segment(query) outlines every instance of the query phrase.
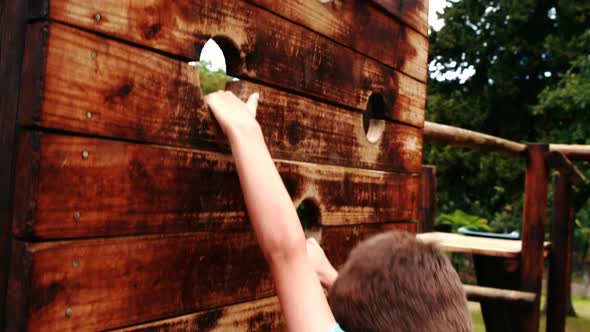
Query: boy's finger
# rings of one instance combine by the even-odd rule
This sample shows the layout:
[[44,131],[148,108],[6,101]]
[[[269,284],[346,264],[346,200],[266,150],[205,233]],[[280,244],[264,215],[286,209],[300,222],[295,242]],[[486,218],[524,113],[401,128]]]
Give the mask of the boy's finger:
[[253,116],[256,116],[256,112],[258,104],[259,97],[259,93],[256,92],[256,93],[251,94],[246,103],[248,109]]

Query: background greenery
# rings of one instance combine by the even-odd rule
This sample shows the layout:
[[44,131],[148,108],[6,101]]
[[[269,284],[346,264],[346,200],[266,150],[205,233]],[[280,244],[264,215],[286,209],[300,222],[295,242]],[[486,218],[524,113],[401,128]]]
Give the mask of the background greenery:
[[[452,2],[442,15],[446,25],[439,31],[430,31],[431,78],[428,83],[427,120],[469,129],[521,142],[538,142],[580,144],[590,144],[590,0],[551,1],[547,0],[493,1],[463,0]],[[437,218],[437,227],[454,230],[461,225],[469,225],[479,229],[506,232],[520,228],[523,199],[524,177],[524,162],[519,159],[493,153],[481,153],[467,149],[426,145],[423,163],[437,165],[438,193],[438,209],[441,213]],[[590,231],[590,188],[576,190],[575,266],[580,270],[587,254]],[[444,74],[474,69],[476,74],[468,78],[442,79]],[[578,167],[590,178],[590,163],[578,163]]]

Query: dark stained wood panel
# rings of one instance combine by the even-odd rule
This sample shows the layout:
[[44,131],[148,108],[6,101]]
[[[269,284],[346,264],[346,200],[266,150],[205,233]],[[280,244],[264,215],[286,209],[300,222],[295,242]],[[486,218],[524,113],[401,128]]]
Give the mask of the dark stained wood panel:
[[3,0],[0,4],[0,330],[4,330],[5,324],[5,308],[7,277],[7,272],[10,260],[11,251],[10,244],[10,222],[12,215],[13,187],[14,183],[15,145],[15,134],[18,130],[16,124],[22,61],[26,28],[27,1],[17,0]]
[[[248,0],[251,2],[261,6],[277,14],[306,27],[401,71],[421,81],[425,82],[427,78],[428,54],[428,39],[424,36],[383,12],[366,0],[338,1],[331,1],[327,2],[303,0]],[[409,8],[405,6],[404,10],[410,12]],[[401,17],[406,16],[403,12]]]
[[[238,178],[230,155],[211,152],[43,133],[29,132],[23,135],[18,162],[17,193],[19,198],[15,204],[14,232],[20,237],[50,239],[181,232],[243,228],[246,220],[245,208]],[[315,201],[321,213],[321,225],[337,225],[412,220],[417,218],[419,175],[414,174],[381,172],[279,160],[277,167],[295,204],[307,199]]]
[[[228,151],[227,143],[200,94],[198,69],[182,62],[59,24],[39,23],[29,26],[29,45],[25,59],[23,90],[25,97],[21,99],[21,123],[88,134],[170,145]],[[422,132],[417,128],[386,121],[383,137],[376,143],[369,143],[363,129],[362,114],[258,84],[243,81],[233,84],[231,89],[244,98],[255,90],[261,93],[261,99],[257,117],[260,122],[272,155],[277,158],[372,169],[419,172],[422,158]]]
[[428,10],[429,0],[371,0],[375,3],[379,5],[388,12],[402,20],[425,36],[428,36]]
[[[213,231],[193,233],[56,242],[28,243],[17,242],[19,265],[14,267],[10,274],[28,283],[17,284],[9,290],[11,298],[27,300],[19,306],[24,316],[20,326],[13,326],[15,331],[71,331],[112,329],[242,302],[273,296],[274,290],[263,258],[251,230],[246,229],[228,232]],[[339,263],[356,242],[376,233],[393,229],[412,230],[415,224],[381,224],[359,225],[344,227],[323,227],[321,243],[331,259]]]
[[146,332],[150,331],[169,332],[203,331],[212,332],[225,332],[242,331],[246,332],[265,331],[285,331],[286,327],[283,320],[278,299],[275,297],[264,299],[190,314],[116,330],[118,332]]
[[185,0],[172,2],[165,0],[157,0],[146,3],[127,0],[116,1],[100,0],[90,2],[77,0],[52,0],[50,4],[49,16],[54,19],[190,59],[198,59],[202,46],[212,36],[216,36],[227,55],[229,71],[234,76],[246,77],[316,97],[344,106],[364,110],[371,92],[383,94],[387,109],[386,115],[392,119],[419,127],[423,127],[426,92],[426,87],[424,83],[345,47],[261,8],[239,1],[206,0],[202,1]]

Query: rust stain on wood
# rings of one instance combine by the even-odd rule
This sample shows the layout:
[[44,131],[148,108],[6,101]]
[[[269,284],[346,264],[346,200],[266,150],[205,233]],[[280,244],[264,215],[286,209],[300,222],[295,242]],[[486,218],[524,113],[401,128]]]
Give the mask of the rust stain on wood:
[[[239,59],[230,59],[230,75],[263,81],[348,107],[364,110],[370,92],[378,92],[389,96],[390,106],[387,114],[390,118],[419,127],[423,126],[426,90],[424,83],[377,61],[367,58],[356,52],[260,8],[241,1],[228,2],[219,0],[210,0],[197,2],[185,0],[172,3],[162,0],[143,5],[126,0],[113,3],[105,0],[89,2],[69,0],[51,1],[50,16],[54,19],[115,36],[136,43],[192,59],[198,58],[201,49],[208,37],[219,36],[231,41],[236,48]],[[160,23],[161,28],[155,37],[147,40],[145,28]],[[98,11],[105,17],[117,17],[116,21],[103,19],[99,25],[88,18]]]
[[[200,93],[197,69],[182,62],[170,59],[57,24],[50,24],[49,56],[46,60],[43,102],[36,105],[25,105],[21,111],[25,124],[91,134],[187,147],[198,147],[228,152],[228,147]],[[243,98],[258,90],[261,94],[258,116],[273,157],[373,169],[419,172],[422,156],[422,132],[416,128],[388,122],[382,139],[374,144],[368,142],[363,131],[361,114],[328,104],[249,82],[231,83],[230,88]],[[26,58],[35,58],[41,55],[32,48]],[[89,112],[94,115],[90,121],[86,116]],[[96,59],[91,58],[92,51],[96,53]]]
[[[162,319],[174,314],[217,308],[221,306],[264,298],[273,295],[274,290],[266,264],[251,230],[245,229],[229,232],[200,232],[184,234],[36,243],[25,243],[25,255],[30,256],[31,267],[18,274],[18,280],[30,280],[28,287],[20,289],[22,298],[28,299],[22,315],[24,325],[31,331],[49,331],[109,329]],[[349,226],[324,227],[321,243],[329,257],[337,264],[341,264],[352,247],[359,241],[373,234],[394,229],[415,230],[415,224],[388,223]],[[278,314],[253,311],[243,322],[240,329],[245,331],[264,330],[273,330]],[[198,327],[210,328],[214,331],[227,325],[226,317],[232,317],[230,309],[227,316],[225,312],[209,312],[193,321]],[[71,317],[64,318],[65,308],[71,308]],[[78,262],[77,268],[71,264],[74,259]]]
[[[18,209],[22,212],[15,216],[15,232],[20,236],[46,239],[105,236],[131,234],[171,233],[206,230],[226,231],[245,227],[246,212],[238,179],[231,156],[212,152],[136,144],[89,138],[33,133],[26,134],[25,143],[33,137],[40,141],[35,150],[24,149],[19,159],[22,172],[19,182],[19,190],[36,189],[23,195],[15,204],[32,209]],[[295,204],[312,197],[319,203],[323,225],[338,225],[410,220],[417,219],[417,198],[420,178],[417,174],[395,173],[277,160],[277,167]],[[40,167],[36,178],[30,176],[30,156],[37,156]],[[80,214],[77,223],[71,216],[75,210]],[[88,159],[82,158],[82,151],[88,151]]]

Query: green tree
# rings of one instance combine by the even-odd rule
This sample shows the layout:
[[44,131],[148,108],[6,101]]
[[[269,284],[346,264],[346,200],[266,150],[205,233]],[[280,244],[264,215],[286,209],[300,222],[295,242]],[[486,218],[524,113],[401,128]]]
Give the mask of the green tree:
[[[442,16],[446,25],[439,31],[430,33],[431,74],[438,77],[429,81],[427,120],[458,126],[522,142],[538,142],[580,144],[590,144],[590,2],[586,0],[549,0],[493,1],[464,0],[452,2]],[[520,227],[524,181],[524,161],[498,154],[485,154],[463,149],[441,146],[426,146],[424,155],[425,163],[437,164],[439,211],[446,213],[458,209],[489,220],[488,226],[507,231]],[[590,188],[584,187],[575,192],[576,226],[576,242],[578,251],[583,259],[589,248],[588,238],[590,221]],[[474,75],[464,81],[459,78],[442,80],[445,74],[473,69]],[[580,166],[590,177],[590,165],[583,162]]]
[[[521,142],[543,141],[555,138],[546,134],[558,117],[575,118],[580,115],[568,110],[568,115],[536,108],[545,89],[556,86],[568,72],[572,62],[588,51],[582,39],[589,26],[590,4],[587,0],[558,1],[554,0],[490,1],[465,0],[452,2],[442,15],[446,25],[439,31],[431,31],[431,76],[436,76],[427,83],[429,91],[427,113],[427,120],[474,130]],[[425,146],[424,162],[437,165],[439,212],[448,213],[457,209],[490,220],[490,225],[497,229],[508,230],[519,227],[521,217],[524,182],[524,162],[519,159],[492,153],[480,153],[475,151],[445,146]],[[467,79],[441,79],[446,74],[474,69],[474,74]],[[564,131],[560,141],[573,143],[572,134]],[[584,127],[579,125],[580,135],[584,136]]]
[[224,90],[226,86],[227,82],[234,80],[231,76],[227,76],[225,72],[221,69],[211,70],[211,61],[201,61],[196,63],[199,68],[201,90],[203,95],[206,95],[213,92],[220,90]]

